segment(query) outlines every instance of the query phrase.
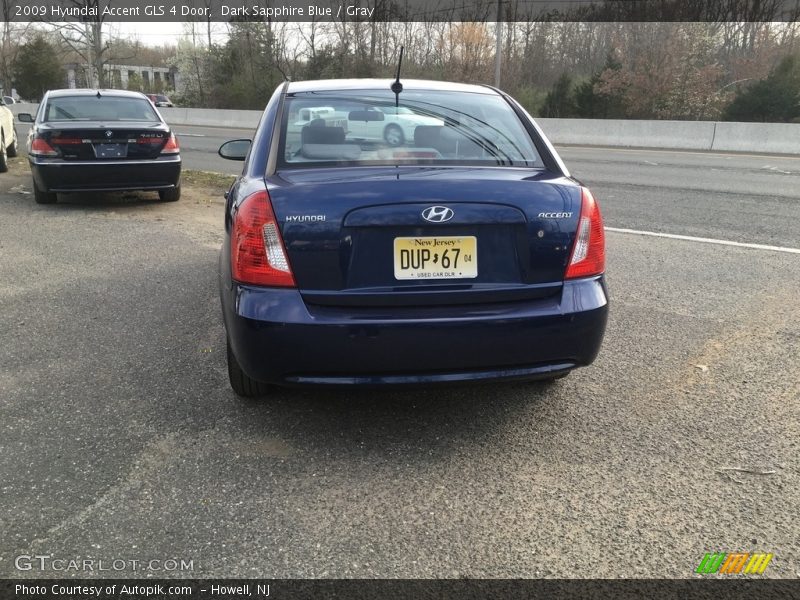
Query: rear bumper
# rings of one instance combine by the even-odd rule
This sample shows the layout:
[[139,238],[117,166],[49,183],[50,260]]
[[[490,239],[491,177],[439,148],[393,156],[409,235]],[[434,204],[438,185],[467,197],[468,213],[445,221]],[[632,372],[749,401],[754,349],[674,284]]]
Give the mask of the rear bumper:
[[170,189],[175,187],[180,183],[181,160],[179,155],[161,157],[149,160],[74,161],[68,161],[35,157],[29,157],[32,174],[38,188],[46,192],[72,192],[150,190]]
[[253,379],[276,384],[345,384],[384,385],[442,383],[465,381],[544,378],[592,363],[599,351],[606,326],[608,303],[603,277],[567,281],[560,296],[535,301],[453,307],[364,309],[306,306],[298,290],[256,288],[236,284],[222,287],[223,314],[232,350],[244,371]]

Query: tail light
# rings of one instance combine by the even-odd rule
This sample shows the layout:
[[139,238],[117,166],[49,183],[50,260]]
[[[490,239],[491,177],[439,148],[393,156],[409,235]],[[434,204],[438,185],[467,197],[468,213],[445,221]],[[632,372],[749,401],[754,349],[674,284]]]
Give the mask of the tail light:
[[231,235],[231,266],[233,279],[241,283],[263,286],[295,287],[295,281],[288,260],[283,242],[267,191],[263,190],[249,196],[240,204],[233,220]]
[[29,153],[33,155],[44,156],[58,156],[57,150],[50,145],[45,139],[37,137],[32,140]]
[[79,145],[84,142],[79,138],[57,137],[51,137],[50,142],[51,144],[64,145]]
[[581,209],[577,233],[569,264],[564,278],[568,279],[586,277],[601,274],[605,269],[605,247],[603,222],[599,206],[590,191],[582,186],[581,190],[582,196]]
[[166,143],[162,149],[160,154],[176,154],[180,152],[178,141],[174,133],[171,133]]

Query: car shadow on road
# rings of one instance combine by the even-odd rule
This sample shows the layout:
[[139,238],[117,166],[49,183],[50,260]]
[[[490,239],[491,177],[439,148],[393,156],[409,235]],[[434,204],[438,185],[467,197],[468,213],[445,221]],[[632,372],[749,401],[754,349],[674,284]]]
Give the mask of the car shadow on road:
[[162,204],[157,192],[97,192],[87,193],[58,193],[58,201],[53,208],[72,209],[79,208],[84,210],[101,212],[110,209],[115,209],[157,204]]
[[517,438],[521,431],[532,435],[534,429],[559,428],[554,424],[562,420],[566,383],[524,382],[462,385],[439,387],[418,387],[407,389],[351,389],[343,390],[277,389],[272,397],[253,400],[240,399],[229,393],[230,402],[225,404],[227,418],[216,426],[256,443],[266,438],[281,440],[291,448],[328,454],[363,452],[374,458],[414,459],[423,461],[445,459],[455,452],[473,450],[477,447],[495,448]]

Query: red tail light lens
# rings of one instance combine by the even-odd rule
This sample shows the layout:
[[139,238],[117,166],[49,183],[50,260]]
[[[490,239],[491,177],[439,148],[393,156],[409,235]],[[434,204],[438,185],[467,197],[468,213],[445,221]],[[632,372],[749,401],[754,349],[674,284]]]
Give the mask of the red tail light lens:
[[180,152],[178,141],[174,133],[171,133],[165,145],[161,150],[161,154],[176,154]]
[[231,266],[233,279],[241,283],[263,286],[295,287],[295,281],[288,260],[278,224],[272,209],[268,193],[262,190],[247,197],[240,205],[233,219],[231,235]]
[[41,138],[34,138],[31,143],[30,154],[42,156],[57,156],[58,153],[48,142]]
[[565,279],[587,277],[603,273],[605,269],[605,251],[604,228],[599,206],[590,191],[586,188],[582,188],[582,201],[578,229],[569,264],[566,271]]
[[82,140],[78,138],[54,137],[50,138],[50,144],[65,145],[78,145],[82,144]]

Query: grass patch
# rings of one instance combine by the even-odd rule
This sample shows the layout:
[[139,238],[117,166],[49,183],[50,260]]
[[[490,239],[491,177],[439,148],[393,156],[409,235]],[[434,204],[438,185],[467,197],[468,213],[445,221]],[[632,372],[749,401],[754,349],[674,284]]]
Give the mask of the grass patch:
[[7,162],[10,170],[16,170],[20,168],[26,173],[30,173],[30,166],[26,155],[22,155],[12,158],[7,158]]
[[222,193],[228,190],[236,178],[236,176],[214,172],[188,169],[183,169],[181,173],[181,183],[189,185],[206,187]]

